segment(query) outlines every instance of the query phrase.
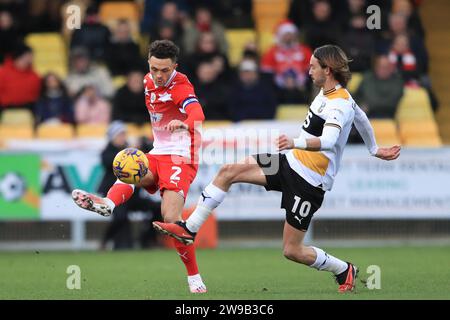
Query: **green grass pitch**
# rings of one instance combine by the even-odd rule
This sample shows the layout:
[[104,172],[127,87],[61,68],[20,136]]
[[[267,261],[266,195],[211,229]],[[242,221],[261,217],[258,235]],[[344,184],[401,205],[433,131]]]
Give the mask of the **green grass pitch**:
[[[360,269],[360,279],[369,277],[366,271],[369,265],[378,265],[381,270],[381,289],[368,290],[359,280],[356,294],[338,294],[336,285],[329,272],[320,272],[287,260],[279,249],[236,249],[198,250],[198,260],[201,272],[209,292],[203,295],[193,295],[188,292],[184,268],[175,252],[171,250],[134,251],[126,252],[42,252],[0,253],[0,299],[187,299],[242,299],[271,300],[286,299],[290,300],[321,299],[450,299],[450,248],[443,246],[430,247],[343,248],[325,248],[329,253],[358,265]],[[67,290],[66,281],[69,276],[66,272],[69,265],[78,265],[81,270],[81,290]]]

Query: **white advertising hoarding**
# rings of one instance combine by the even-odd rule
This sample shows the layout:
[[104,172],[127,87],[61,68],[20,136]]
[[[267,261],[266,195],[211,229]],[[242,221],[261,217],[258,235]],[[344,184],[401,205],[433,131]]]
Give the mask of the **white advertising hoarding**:
[[[395,161],[383,161],[370,156],[365,146],[356,146],[348,145],[345,150],[340,170],[336,178],[332,191],[326,193],[323,206],[315,215],[316,219],[325,218],[397,219],[410,218],[418,219],[437,218],[450,219],[450,148],[426,149],[413,149],[403,148],[400,158]],[[100,167],[100,154],[104,141],[95,140],[90,143],[82,142],[56,145],[39,142],[33,142],[31,151],[39,153],[43,162],[41,176],[42,184],[41,219],[105,219],[92,213],[83,211],[73,204],[70,195],[72,189],[79,187],[95,193],[104,170]],[[223,162],[233,161],[256,152],[274,152],[273,138],[282,132],[292,136],[297,135],[301,124],[290,122],[250,122],[226,128],[205,131],[202,158],[197,176],[191,187],[186,206],[194,206],[202,190],[214,177]],[[285,212],[280,207],[281,194],[273,191],[267,193],[264,188],[247,184],[237,184],[232,187],[225,201],[216,211],[218,220],[284,219]],[[248,138],[243,145],[236,144],[233,138],[242,138],[242,131]],[[16,150],[27,151],[27,145],[14,144]]]

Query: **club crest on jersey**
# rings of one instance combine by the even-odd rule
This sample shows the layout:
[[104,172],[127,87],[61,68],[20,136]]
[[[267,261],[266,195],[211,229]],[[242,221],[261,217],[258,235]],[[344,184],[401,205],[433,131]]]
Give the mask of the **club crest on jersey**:
[[157,113],[149,112],[150,116],[151,122],[154,123],[161,121],[161,120],[163,116],[163,114],[161,113]]
[[156,94],[153,92],[152,91],[150,98],[151,103],[154,103],[156,100]]
[[162,94],[159,94],[159,96],[158,100],[162,102],[172,101],[172,99],[171,94],[170,94],[166,92]]
[[326,102],[325,101],[323,102],[322,103],[318,110],[318,113],[321,113],[324,109],[326,105]]

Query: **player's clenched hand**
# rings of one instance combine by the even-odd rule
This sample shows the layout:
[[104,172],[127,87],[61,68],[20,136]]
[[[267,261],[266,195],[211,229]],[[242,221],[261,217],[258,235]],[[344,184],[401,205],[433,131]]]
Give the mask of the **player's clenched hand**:
[[383,160],[394,160],[398,158],[400,154],[401,147],[397,145],[387,148],[379,148],[375,156]]
[[276,140],[275,142],[277,146],[279,151],[285,150],[292,149],[294,148],[294,144],[293,139],[290,138],[285,135],[280,135]]
[[183,122],[179,120],[172,120],[166,125],[165,129],[171,131],[169,132],[173,132],[176,130],[183,129],[187,130],[189,129],[188,125]]

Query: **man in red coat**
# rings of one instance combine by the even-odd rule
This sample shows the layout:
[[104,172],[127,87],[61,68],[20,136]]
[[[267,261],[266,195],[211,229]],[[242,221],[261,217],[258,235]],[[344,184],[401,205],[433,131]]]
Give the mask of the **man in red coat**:
[[22,45],[15,49],[12,55],[6,59],[4,63],[0,68],[0,112],[3,110],[13,108],[23,108],[32,109],[40,94],[41,84],[41,80],[38,74],[32,69],[33,55],[31,48],[24,45]]

